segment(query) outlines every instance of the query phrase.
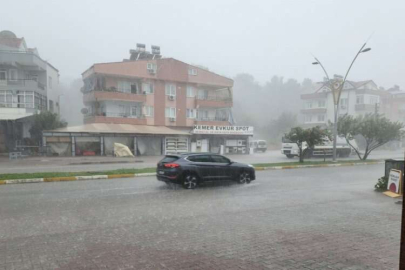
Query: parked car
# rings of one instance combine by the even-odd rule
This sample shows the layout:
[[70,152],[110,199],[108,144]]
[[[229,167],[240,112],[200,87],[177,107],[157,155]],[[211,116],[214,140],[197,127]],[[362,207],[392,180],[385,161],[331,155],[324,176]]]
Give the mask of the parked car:
[[255,179],[255,171],[252,165],[234,162],[227,158],[221,155],[206,153],[186,153],[188,154],[174,155],[166,155],[157,165],[157,179],[162,182],[180,184],[187,189],[193,189],[200,183],[208,181],[233,180],[241,184],[249,183]]
[[251,148],[252,148],[254,152],[263,152],[263,153],[267,151],[267,142],[264,140],[254,140],[249,143],[250,147]]

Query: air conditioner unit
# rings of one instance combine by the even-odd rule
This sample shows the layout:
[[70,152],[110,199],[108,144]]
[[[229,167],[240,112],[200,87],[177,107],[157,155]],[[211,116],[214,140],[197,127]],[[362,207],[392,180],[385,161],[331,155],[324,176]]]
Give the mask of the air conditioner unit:
[[148,69],[149,74],[156,74],[156,70],[152,68],[153,69]]
[[174,101],[175,100],[175,96],[171,95],[169,95],[168,98],[169,100]]
[[145,91],[141,92],[145,95],[147,92]]
[[171,122],[175,122],[176,119],[174,118],[169,118],[170,123]]

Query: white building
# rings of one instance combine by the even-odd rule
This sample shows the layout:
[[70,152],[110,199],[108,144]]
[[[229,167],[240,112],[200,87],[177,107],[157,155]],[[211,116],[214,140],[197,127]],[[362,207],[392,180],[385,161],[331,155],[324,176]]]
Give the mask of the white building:
[[13,33],[9,31],[1,31],[0,34],[0,154],[14,150],[16,146],[23,144],[23,139],[30,137],[29,130],[31,126],[30,122],[33,115],[43,110],[48,110],[59,114],[60,110],[59,105],[59,71],[49,63],[41,59],[36,48],[28,48],[24,38],[19,38]]
[[[383,90],[379,90],[377,85],[371,80],[357,82],[347,81],[344,85],[339,104],[339,116],[347,114],[355,116],[374,112],[380,108],[380,105],[384,99],[384,97],[390,94]],[[316,83],[316,89],[314,93],[303,94],[301,95],[302,105],[300,120],[305,126],[313,126],[318,125],[322,126],[326,125],[330,122],[334,122],[334,105],[332,92],[326,84],[326,82]]]

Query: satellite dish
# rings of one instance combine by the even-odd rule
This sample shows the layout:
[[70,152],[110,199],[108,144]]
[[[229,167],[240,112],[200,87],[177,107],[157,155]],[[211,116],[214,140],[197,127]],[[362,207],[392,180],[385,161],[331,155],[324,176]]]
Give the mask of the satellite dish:
[[81,111],[81,113],[85,115],[88,114],[89,110],[86,108],[82,108]]

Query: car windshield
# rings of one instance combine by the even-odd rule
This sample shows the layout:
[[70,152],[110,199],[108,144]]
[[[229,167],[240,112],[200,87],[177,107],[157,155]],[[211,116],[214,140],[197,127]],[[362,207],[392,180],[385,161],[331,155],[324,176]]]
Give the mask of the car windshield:
[[405,269],[405,100],[405,1],[350,0],[255,0],[142,0],[82,0],[58,1],[0,0],[0,270],[19,269],[47,270],[106,269],[190,270],[195,269],[300,269],[304,270]]

